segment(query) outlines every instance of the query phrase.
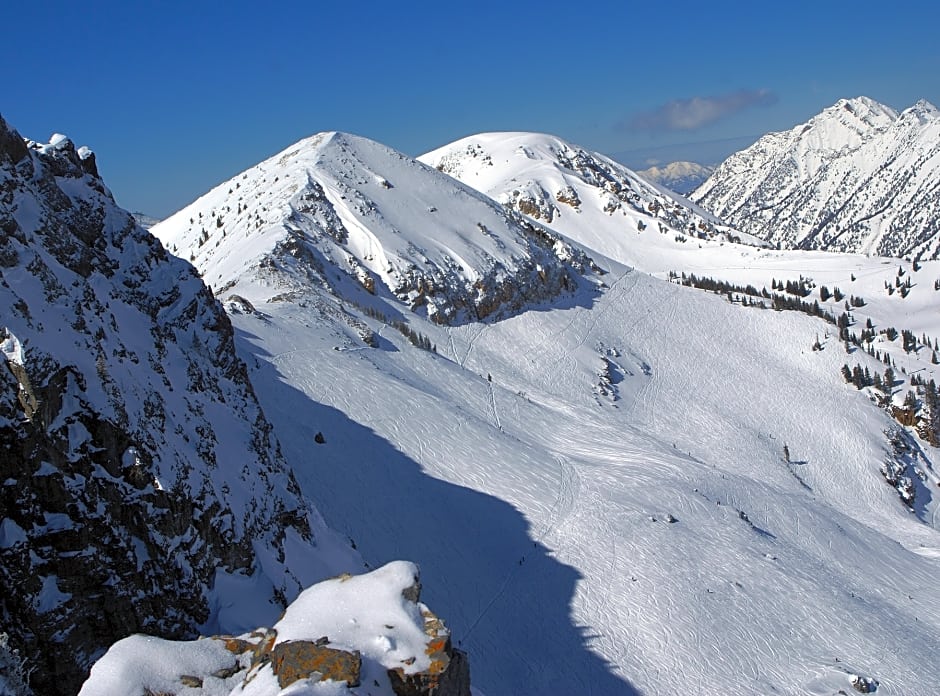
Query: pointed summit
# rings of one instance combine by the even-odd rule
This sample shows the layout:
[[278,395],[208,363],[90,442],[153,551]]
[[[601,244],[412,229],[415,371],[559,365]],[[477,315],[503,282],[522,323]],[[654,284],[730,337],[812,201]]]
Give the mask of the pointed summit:
[[205,278],[220,294],[239,284],[253,284],[251,302],[294,301],[308,293],[313,285],[328,285],[336,295],[355,300],[362,293],[386,295],[441,324],[451,324],[514,312],[526,304],[570,291],[593,262],[556,235],[520,215],[516,217],[487,196],[391,148],[363,137],[330,131],[307,138],[219,186],[152,230],[173,252],[190,259],[202,270]]

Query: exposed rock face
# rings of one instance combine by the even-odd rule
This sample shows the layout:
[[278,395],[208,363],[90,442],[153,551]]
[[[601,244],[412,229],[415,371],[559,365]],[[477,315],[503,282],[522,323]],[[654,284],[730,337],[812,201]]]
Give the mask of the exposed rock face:
[[[318,566],[315,535],[321,523],[286,469],[233,342],[233,330],[224,312],[191,266],[175,258],[116,205],[98,175],[92,153],[57,135],[46,145],[24,140],[0,119],[0,306],[6,308],[0,319],[0,614],[11,641],[37,668],[32,681],[38,694],[75,693],[92,661],[112,642],[137,630],[183,638],[208,619],[217,573],[263,578],[271,602],[283,604],[303,586],[335,570]],[[301,541],[304,557],[287,559],[286,539]]]
[[788,131],[765,135],[754,145],[728,158],[690,198],[740,229],[786,248],[816,249],[877,254],[887,256],[917,256],[924,259],[940,259],[940,191],[936,184],[940,169],[940,111],[924,100],[898,114],[891,108],[864,97],[839,101],[807,122]]
[[430,666],[424,671],[409,674],[401,667],[389,669],[388,674],[394,693],[398,696],[470,696],[470,683],[469,662],[465,653],[452,647],[449,633],[442,621],[427,609],[422,612],[424,619],[424,630],[428,638],[426,653],[430,659]]
[[358,650],[348,651],[335,649],[309,641],[291,641],[275,645],[271,653],[272,670],[278,679],[279,686],[283,689],[299,680],[311,678],[312,675],[319,674],[319,681],[330,680],[338,682],[344,681],[350,688],[360,685],[361,656]]

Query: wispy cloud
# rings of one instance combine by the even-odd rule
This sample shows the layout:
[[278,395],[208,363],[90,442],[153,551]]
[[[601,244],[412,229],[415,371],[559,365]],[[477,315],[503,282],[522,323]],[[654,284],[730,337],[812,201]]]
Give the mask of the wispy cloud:
[[694,131],[752,107],[765,107],[773,105],[778,101],[777,96],[767,89],[759,90],[741,90],[728,94],[712,96],[698,96],[690,98],[673,100],[651,111],[639,113],[617,124],[617,130],[659,132],[684,131]]

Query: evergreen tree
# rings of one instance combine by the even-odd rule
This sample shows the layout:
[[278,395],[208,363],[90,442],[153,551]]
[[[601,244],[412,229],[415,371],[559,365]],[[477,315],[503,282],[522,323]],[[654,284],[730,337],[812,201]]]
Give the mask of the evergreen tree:
[[893,390],[895,378],[894,370],[889,366],[885,369],[884,376],[884,387],[886,394],[891,394]]
[[842,374],[844,379],[846,383],[851,383],[853,378],[852,370],[848,366],[847,364],[844,364],[841,369]]

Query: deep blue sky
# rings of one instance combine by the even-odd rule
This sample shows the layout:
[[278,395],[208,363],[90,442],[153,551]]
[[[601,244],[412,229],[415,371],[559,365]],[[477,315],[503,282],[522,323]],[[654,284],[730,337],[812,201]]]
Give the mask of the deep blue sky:
[[26,137],[42,140],[59,131],[96,151],[102,174],[122,206],[161,217],[172,213],[218,183],[313,132],[336,129],[358,133],[414,155],[472,133],[491,130],[547,131],[589,148],[617,156],[638,169],[646,159],[714,159],[746,145],[764,132],[789,128],[843,97],[865,95],[900,109],[923,97],[940,106],[940,6],[934,1],[696,2],[554,1],[396,2],[122,2],[15,0],[4,5],[0,114]]

